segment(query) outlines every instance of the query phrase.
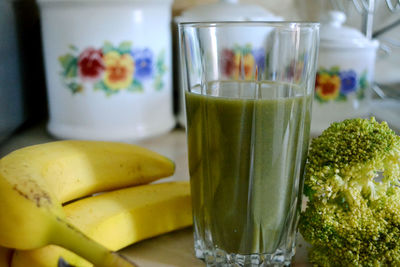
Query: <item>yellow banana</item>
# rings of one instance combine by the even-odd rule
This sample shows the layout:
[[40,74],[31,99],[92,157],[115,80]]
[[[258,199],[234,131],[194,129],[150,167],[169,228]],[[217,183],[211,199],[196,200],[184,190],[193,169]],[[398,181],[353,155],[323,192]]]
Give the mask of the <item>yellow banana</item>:
[[[133,266],[128,262],[92,240],[66,222],[65,215],[62,209],[60,201],[65,202],[94,192],[151,181],[162,175],[159,171],[155,173],[151,170],[156,168],[167,175],[173,172],[173,163],[161,156],[153,162],[157,154],[131,145],[114,143],[81,141],[60,141],[51,143],[29,147],[15,151],[0,160],[0,235],[0,245],[7,247],[19,249],[33,249],[49,244],[54,244],[67,248],[90,261],[97,266]],[[132,163],[128,157],[132,157],[140,161],[144,159],[145,164]],[[149,179],[143,177],[150,173],[155,175]],[[169,171],[165,172],[169,165]]]
[[70,140],[66,141],[60,141],[26,147],[15,151],[7,156],[9,162],[11,161],[17,170],[15,174],[19,175],[28,168],[31,175],[37,176],[46,182],[51,190],[60,202],[64,203],[75,199],[95,193],[135,185],[143,184],[151,182],[160,178],[172,175],[175,167],[173,162],[167,158],[147,149],[129,144],[113,142],[87,141],[77,141]]
[[[171,182],[165,183],[138,186],[105,193],[100,195],[79,200],[63,207],[69,221],[90,237],[112,250],[118,250],[131,244],[150,237],[188,226],[192,224],[190,193],[190,187],[188,182]],[[73,266],[88,267],[92,265],[76,255],[62,248],[54,246],[47,246],[40,249],[25,251],[19,251],[13,256],[12,267],[56,267],[60,256]]]
[[64,213],[60,204],[43,181],[34,176],[29,175],[29,171],[15,176],[15,166],[10,166],[6,160],[2,159],[0,162],[0,209],[2,213],[0,217],[0,245],[6,247],[21,249],[32,249],[41,247],[50,244],[56,244],[71,250],[92,262],[97,266],[111,267],[118,266],[134,266],[89,238],[71,225],[66,222]]
[[42,248],[31,250],[15,250],[12,259],[10,267],[58,267],[60,257],[62,257],[65,262],[68,263],[68,266],[85,267],[94,267],[91,263],[71,252],[61,247],[53,245],[48,245]]

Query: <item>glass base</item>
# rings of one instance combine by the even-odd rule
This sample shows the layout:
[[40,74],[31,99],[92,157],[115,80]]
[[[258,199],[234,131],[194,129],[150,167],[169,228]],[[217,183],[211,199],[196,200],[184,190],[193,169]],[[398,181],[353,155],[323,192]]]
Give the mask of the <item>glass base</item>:
[[223,250],[219,249],[211,250],[205,249],[201,242],[197,241],[195,244],[195,253],[196,257],[206,262],[206,266],[213,267],[272,267],[291,266],[291,260],[295,253],[294,247],[291,251],[282,251],[278,249],[275,253],[271,254],[251,254],[247,255],[235,254],[229,254]]

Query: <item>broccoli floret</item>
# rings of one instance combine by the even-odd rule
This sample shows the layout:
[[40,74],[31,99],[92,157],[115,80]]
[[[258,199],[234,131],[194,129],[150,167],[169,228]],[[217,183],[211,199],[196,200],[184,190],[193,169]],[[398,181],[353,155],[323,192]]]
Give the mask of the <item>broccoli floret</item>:
[[299,229],[305,240],[312,245],[309,254],[309,261],[317,266],[400,266],[400,138],[388,126],[385,122],[380,123],[372,119],[351,119],[338,123],[334,123],[318,137],[312,140],[306,167],[304,193],[309,199],[306,210],[301,214]]

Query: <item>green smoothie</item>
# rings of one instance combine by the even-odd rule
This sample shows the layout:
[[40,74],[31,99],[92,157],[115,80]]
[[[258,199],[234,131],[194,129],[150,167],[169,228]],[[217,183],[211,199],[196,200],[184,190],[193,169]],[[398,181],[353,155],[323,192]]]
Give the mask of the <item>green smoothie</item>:
[[195,237],[206,247],[212,246],[223,250],[228,253],[242,254],[265,253],[272,253],[278,248],[282,239],[291,238],[287,236],[288,229],[294,225],[294,216],[298,209],[299,186],[304,164],[309,136],[311,95],[305,95],[305,89],[284,84],[272,83],[220,82],[209,83],[205,89],[195,88],[186,93],[187,127],[189,162],[195,231]]

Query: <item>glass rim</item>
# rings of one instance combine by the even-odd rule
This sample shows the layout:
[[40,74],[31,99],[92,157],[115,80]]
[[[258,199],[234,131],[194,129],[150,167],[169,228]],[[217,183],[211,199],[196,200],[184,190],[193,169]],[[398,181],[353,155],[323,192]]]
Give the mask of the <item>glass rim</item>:
[[302,28],[318,29],[320,26],[320,22],[310,21],[202,21],[204,22],[198,21],[191,22],[179,22],[177,27],[184,28],[190,27],[195,28],[211,28],[215,27],[234,26],[252,27],[269,26],[275,28],[284,28],[288,29],[295,28],[295,29]]

